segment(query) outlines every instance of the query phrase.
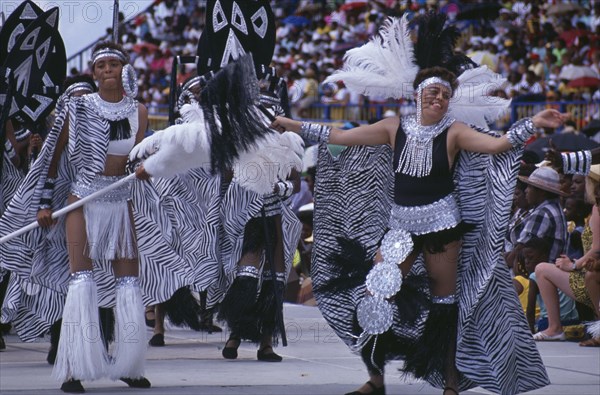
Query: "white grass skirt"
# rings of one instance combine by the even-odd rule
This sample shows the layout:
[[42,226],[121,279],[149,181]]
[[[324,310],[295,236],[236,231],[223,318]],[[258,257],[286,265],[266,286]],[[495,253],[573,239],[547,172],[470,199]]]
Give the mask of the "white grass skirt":
[[[131,187],[129,183],[118,188],[114,189],[84,205],[84,212],[88,244],[87,255],[94,260],[133,259],[137,257],[136,240],[133,226],[130,215],[128,203],[131,197]],[[82,176],[78,176],[76,181],[72,184],[71,193],[81,199],[120,180],[126,176],[109,176],[97,175],[90,181]]]

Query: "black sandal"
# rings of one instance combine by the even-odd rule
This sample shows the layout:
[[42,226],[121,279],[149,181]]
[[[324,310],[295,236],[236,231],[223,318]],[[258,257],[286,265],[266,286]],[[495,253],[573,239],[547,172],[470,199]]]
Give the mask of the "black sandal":
[[149,341],[149,345],[155,347],[160,347],[165,346],[164,335],[165,334],[156,333],[158,334],[154,334],[153,336]]
[[[281,362],[283,358],[279,355],[274,352],[272,346],[268,345],[261,348],[257,351],[257,358],[259,361],[270,362]],[[268,354],[265,350],[272,350]]]
[[367,384],[371,387],[372,391],[368,393],[363,393],[358,391],[354,391],[349,393],[344,394],[347,395],[385,395],[385,386],[380,387],[376,387],[375,384],[370,381],[367,381],[366,384]]
[[120,380],[127,384],[130,388],[150,388],[151,384],[148,379],[144,378],[146,377],[142,377],[138,379],[124,378],[120,378]]
[[[222,356],[226,359],[237,359],[238,355],[238,354],[237,350],[241,343],[241,339],[238,338],[234,336],[230,336],[226,343],[226,344],[222,351]],[[233,347],[229,347],[226,345],[230,343],[231,342],[236,342],[237,345]]]
[[62,384],[60,389],[64,392],[67,393],[85,393],[85,390],[81,383],[81,381],[79,380],[70,379]]
[[[154,328],[155,324],[155,314],[154,307],[150,308],[152,309],[146,309],[144,315],[146,326],[148,326],[150,328]],[[154,318],[149,318],[149,316],[150,315]]]

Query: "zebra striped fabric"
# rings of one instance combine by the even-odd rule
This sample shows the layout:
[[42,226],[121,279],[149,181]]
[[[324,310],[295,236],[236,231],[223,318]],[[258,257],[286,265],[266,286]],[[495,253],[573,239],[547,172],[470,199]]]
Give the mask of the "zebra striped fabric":
[[[190,285],[197,289],[206,289],[218,278],[219,270],[215,259],[207,264],[199,265],[203,261],[207,247],[202,243],[197,242],[199,228],[205,219],[201,211],[190,211],[190,207],[180,204],[181,200],[194,197],[183,187],[176,191],[182,195],[166,201],[163,193],[163,205],[159,204],[162,195],[148,182],[136,180],[132,187],[132,207],[138,245],[141,284],[144,304],[149,305],[166,301],[179,288]],[[55,123],[49,134],[37,160],[15,194],[0,221],[0,234],[8,234],[35,220],[41,192],[56,143],[68,113],[69,119],[69,144],[61,158],[53,198],[54,210],[61,209],[64,205],[72,182],[79,171],[92,175],[98,168],[102,171],[108,143],[108,123],[99,117],[87,104],[84,98],[60,101],[57,106]],[[40,293],[44,288],[55,292],[46,294],[45,307],[37,308],[41,328],[47,329],[62,313],[63,301],[59,301],[55,295],[66,295],[69,276],[69,269],[63,216],[51,230],[38,228],[0,246],[0,262],[2,267],[10,270],[20,283],[40,285]],[[109,261],[94,261],[94,276],[98,286],[99,306],[108,307],[114,305],[114,279]],[[35,333],[17,329],[24,339],[31,339]],[[219,187],[212,185],[213,191]]]
[[[476,224],[476,228],[465,236],[459,262],[457,292],[459,300],[459,319],[456,364],[464,378],[460,385],[461,391],[478,385],[494,393],[514,394],[533,390],[549,384],[546,371],[531,335],[511,281],[502,253],[503,234],[506,230],[521,149],[514,149],[505,153],[493,156],[466,152],[461,153],[456,166],[455,177],[456,190],[462,217],[466,222]],[[337,158],[333,158],[325,146],[320,146],[315,191],[315,241],[312,276],[315,296],[322,314],[340,338],[349,346],[354,345],[361,330],[356,321],[356,307],[365,293],[364,282],[350,290],[332,295],[320,292],[320,288],[340,271],[327,259],[340,251],[340,239],[358,240],[365,248],[369,257],[374,257],[388,222],[393,192],[392,152],[388,146],[346,148]],[[393,333],[403,333],[408,329],[392,326]],[[441,380],[435,380],[432,385],[443,388],[444,384]],[[422,326],[420,321],[412,330],[420,331]],[[418,261],[413,270],[423,270]],[[483,133],[493,134],[488,131],[478,130]]]

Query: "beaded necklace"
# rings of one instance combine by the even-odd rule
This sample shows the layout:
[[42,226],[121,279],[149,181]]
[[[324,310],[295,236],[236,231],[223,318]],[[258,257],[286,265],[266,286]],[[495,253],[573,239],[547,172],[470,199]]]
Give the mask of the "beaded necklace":
[[95,93],[84,96],[90,102],[92,107],[98,115],[110,121],[115,121],[127,118],[137,109],[137,102],[130,97],[124,96],[121,101],[115,103],[113,102],[108,102],[102,99],[98,93]]
[[396,172],[401,173],[415,177],[424,177],[430,174],[432,166],[432,160],[433,140],[453,123],[454,119],[445,114],[443,118],[437,123],[433,125],[425,126],[418,123],[415,115],[408,116],[401,119],[402,124],[402,128],[406,136],[406,142],[400,155],[399,162]]

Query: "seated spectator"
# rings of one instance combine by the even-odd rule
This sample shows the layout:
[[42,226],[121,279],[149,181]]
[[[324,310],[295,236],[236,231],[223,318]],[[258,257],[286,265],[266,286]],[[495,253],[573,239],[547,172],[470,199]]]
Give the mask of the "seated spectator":
[[525,194],[527,201],[531,208],[531,214],[527,217],[522,230],[518,236],[516,245],[507,257],[509,266],[514,267],[514,260],[520,254],[524,244],[532,238],[536,237],[551,241],[551,246],[549,256],[550,261],[557,259],[564,251],[567,238],[565,216],[558,197],[565,194],[560,189],[559,174],[553,169],[549,167],[540,167],[532,172],[529,177],[519,176],[519,180],[527,184]]
[[588,204],[581,198],[571,196],[565,200],[565,216],[567,221],[568,237],[566,255],[574,260],[584,255],[581,236],[587,226],[589,229],[589,217],[591,214],[592,205]]
[[525,243],[521,256],[517,259],[515,267],[512,268],[515,275],[513,279],[513,284],[518,295],[532,333],[534,332],[535,322],[540,316],[541,311],[537,303],[538,290],[534,282],[531,281],[529,277],[535,271],[535,267],[540,263],[547,261],[550,246],[549,242],[539,238],[535,237]]
[[[589,224],[589,231],[584,230],[582,238],[585,255],[578,259],[572,259],[565,255],[561,255],[555,262],[537,266],[535,272],[539,288],[543,301],[547,307],[548,317],[548,328],[535,334],[533,339],[542,341],[551,340],[563,340],[565,336],[559,313],[558,289],[571,298],[592,308],[596,314],[598,313],[599,295],[597,288],[588,293],[586,278],[593,288],[593,280],[596,276],[594,271],[589,276],[586,269],[589,262],[593,262],[600,247],[600,216],[597,204],[600,199],[600,166],[596,165],[588,177],[586,192],[589,200],[595,202]],[[591,244],[589,238],[589,233],[591,233]]]

